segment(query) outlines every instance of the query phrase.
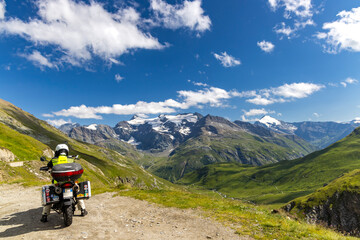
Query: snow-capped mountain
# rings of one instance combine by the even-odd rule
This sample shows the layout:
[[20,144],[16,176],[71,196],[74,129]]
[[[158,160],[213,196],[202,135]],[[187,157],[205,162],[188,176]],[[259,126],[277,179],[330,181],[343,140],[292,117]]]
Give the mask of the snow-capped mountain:
[[144,150],[159,151],[159,152],[172,149],[180,143],[184,141],[191,132],[191,130],[194,125],[202,116],[196,113],[195,114],[189,113],[190,114],[166,115],[160,115],[155,118],[144,118],[136,115],[129,121],[122,121],[117,124],[114,129],[118,137],[118,138],[131,144],[137,146],[137,148]]
[[128,143],[142,150],[148,150],[152,152],[157,152],[170,151],[188,138],[191,133],[193,125],[203,116],[197,113],[187,113],[189,114],[167,115],[160,115],[154,118],[146,118],[135,114],[130,121],[121,121],[113,128],[109,126],[93,124],[86,126],[78,126],[74,127],[67,132],[70,137],[90,143],[96,143],[110,139],[117,139]]
[[313,122],[309,121],[289,123],[279,120],[269,116],[263,116],[259,121],[255,122],[255,125],[263,126],[269,129],[278,133],[296,135],[304,139],[320,149],[324,148],[341,139],[345,137],[352,132],[355,128],[360,126],[360,120],[356,119],[350,122],[345,123],[331,122]]
[[258,125],[269,128],[269,129],[278,133],[285,134],[291,134],[293,135],[297,129],[298,128],[294,125],[290,123],[287,123],[283,121],[279,120],[267,115],[264,115],[259,121],[255,122],[255,125]]

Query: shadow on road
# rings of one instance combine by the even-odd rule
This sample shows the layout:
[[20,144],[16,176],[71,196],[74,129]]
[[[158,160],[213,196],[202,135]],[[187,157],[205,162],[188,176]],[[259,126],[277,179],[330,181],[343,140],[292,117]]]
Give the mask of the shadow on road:
[[56,213],[51,213],[48,218],[48,222],[44,223],[40,222],[42,211],[42,207],[38,208],[32,209],[25,211],[11,214],[5,216],[0,219],[0,224],[1,228],[5,227],[5,231],[0,233],[0,239],[7,237],[13,237],[32,232],[42,231],[55,230],[59,229],[63,227],[63,220],[61,216]]

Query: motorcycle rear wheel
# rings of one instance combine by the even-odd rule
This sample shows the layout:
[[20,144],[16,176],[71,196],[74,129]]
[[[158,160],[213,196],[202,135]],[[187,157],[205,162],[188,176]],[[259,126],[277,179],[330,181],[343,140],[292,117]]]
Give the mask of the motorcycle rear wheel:
[[64,210],[63,216],[64,218],[64,222],[65,226],[70,226],[72,224],[73,212],[72,206],[66,206]]

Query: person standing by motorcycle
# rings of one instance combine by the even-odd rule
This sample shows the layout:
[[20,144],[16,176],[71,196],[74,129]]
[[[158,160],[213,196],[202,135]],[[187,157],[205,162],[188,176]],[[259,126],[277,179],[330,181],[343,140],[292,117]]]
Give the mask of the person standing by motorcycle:
[[[74,161],[73,158],[69,157],[68,152],[69,154],[69,149],[67,145],[65,144],[58,144],[56,147],[55,152],[55,156],[47,165],[50,170],[53,166],[60,164],[68,163],[72,163]],[[47,222],[47,217],[50,213],[51,207],[51,205],[47,205],[43,207],[41,222]],[[87,210],[85,209],[85,205],[84,200],[80,199],[77,204],[78,209],[81,210],[81,216],[84,216],[88,214]],[[53,183],[54,185],[54,181],[53,179]]]

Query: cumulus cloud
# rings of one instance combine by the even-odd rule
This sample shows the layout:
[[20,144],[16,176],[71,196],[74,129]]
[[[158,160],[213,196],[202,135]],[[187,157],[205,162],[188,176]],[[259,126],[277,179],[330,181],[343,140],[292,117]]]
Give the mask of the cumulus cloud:
[[140,101],[135,104],[121,105],[123,104],[116,104],[109,106],[90,107],[85,105],[77,106],[73,106],[68,109],[64,109],[57,112],[53,112],[53,115],[58,116],[73,117],[85,119],[102,119],[101,114],[131,115],[136,114],[149,114],[172,113],[176,112],[177,109],[188,109],[191,107],[196,107],[201,108],[205,105],[209,105],[213,107],[222,107],[227,106],[223,101],[237,96],[235,91],[226,91],[226,90],[214,87],[207,88],[196,91],[177,91],[178,95],[179,101],[170,99],[160,102],[148,102]]
[[116,74],[115,77],[115,79],[118,83],[124,79],[125,78],[120,75],[121,74]]
[[143,114],[152,114],[167,113],[171,113],[175,112],[175,107],[179,108],[181,105],[180,103],[171,99],[169,99],[163,102],[147,102],[139,101],[135,104],[122,105],[120,104],[115,104],[111,106],[89,107],[85,105],[77,106],[73,106],[68,109],[64,109],[60,111],[52,113],[57,116],[72,116],[77,118],[86,119],[102,119],[102,116],[98,114],[130,115],[142,113]]
[[350,11],[342,11],[337,14],[338,19],[332,22],[324,23],[323,27],[322,27],[325,32],[321,32],[316,35],[318,39],[321,39],[325,41],[325,45],[324,46],[327,51],[333,53],[337,53],[343,50],[353,51],[358,52],[360,51],[360,31],[359,33],[360,25],[360,7],[354,8]]
[[310,25],[316,25],[312,19],[314,12],[313,6],[312,4],[312,0],[268,0],[271,10],[275,11],[280,8],[284,8],[284,18],[289,19],[294,19],[293,27],[286,26],[286,25],[283,21],[281,24],[277,24],[274,29],[275,32],[288,38],[295,36],[295,32],[306,27]]
[[281,86],[274,88],[264,89],[260,90],[254,94],[252,98],[245,100],[248,102],[257,105],[269,105],[275,103],[280,103],[292,101],[296,99],[306,98],[325,87],[324,85],[309,83],[294,83],[290,84],[285,84]]
[[63,119],[52,120],[48,119],[46,121],[51,125],[56,127],[60,127],[60,126],[65,124],[68,123],[72,123],[72,121],[71,120],[67,120],[67,121]]
[[185,27],[195,31],[202,32],[210,29],[211,25],[211,21],[209,16],[204,15],[204,11],[201,6],[202,2],[201,0],[188,1],[186,0],[181,4],[171,5],[162,0],[151,0],[150,7],[153,11],[155,13],[156,21],[157,22],[167,28],[174,29],[183,28]]
[[40,67],[47,67],[52,68],[56,67],[56,65],[50,62],[49,59],[44,56],[38,51],[34,50],[31,54],[27,55],[21,55],[24,57],[35,64],[36,65]]
[[233,67],[241,64],[241,61],[234,58],[233,56],[229,55],[225,52],[224,52],[220,54],[213,53],[215,54],[213,54],[216,59],[220,61],[221,64],[225,67]]
[[312,8],[313,8],[311,1],[312,0],[268,0],[270,6],[274,11],[278,8],[283,7],[285,11],[284,12],[284,17],[287,18],[291,18],[294,16],[304,18],[308,18],[313,16],[313,12]]
[[278,24],[274,27],[274,31],[278,34],[283,36],[281,37],[285,36],[289,39],[294,36],[296,31],[298,30],[294,29],[293,29],[285,24],[283,21],[282,23]]
[[205,104],[210,104],[210,106],[215,107],[219,107],[223,104],[222,100],[229,99],[233,97],[233,96],[232,92],[229,92],[223,89],[214,87],[209,87],[211,88],[206,88],[202,90],[194,91],[178,91],[178,96],[184,99],[182,104],[181,107],[183,109],[187,109],[194,106],[200,107],[198,106]]
[[263,108],[261,109],[251,109],[248,111],[243,110],[245,116],[250,117],[254,116],[265,115],[271,113],[276,113],[273,111],[268,111]]
[[357,84],[359,81],[353,78],[349,78],[351,77],[348,78],[344,81],[340,82],[340,83],[343,87],[347,87],[348,84]]
[[260,42],[257,42],[257,44],[260,48],[263,51],[267,53],[269,53],[273,51],[275,47],[275,45],[270,42],[268,42],[264,40]]
[[281,0],[268,0],[270,7],[274,10],[276,10],[280,1]]
[[6,4],[4,0],[0,0],[0,20],[1,20],[5,18],[5,14],[6,10],[5,11]]
[[[115,104],[111,106],[102,106],[94,107],[83,105],[75,106],[52,113],[55,116],[73,117],[87,119],[102,119],[102,114],[130,115],[137,114],[150,114],[173,113],[181,109],[181,110],[188,109],[192,107],[201,108],[207,105],[213,107],[228,107],[227,102],[229,99],[236,98],[246,98],[246,101],[258,105],[267,105],[275,103],[279,103],[292,101],[296,99],[308,97],[325,86],[308,83],[294,83],[292,84],[286,84],[276,88],[263,89],[258,91],[255,90],[239,92],[235,90],[228,91],[220,88],[207,86],[202,89],[196,91],[188,90],[182,90],[177,92],[177,100],[172,99],[168,99],[164,101],[156,102],[149,102],[139,101],[134,104]],[[248,116],[253,116],[257,113],[265,113],[265,109],[249,110]],[[267,113],[275,113],[271,111],[267,111]]]
[[277,88],[273,88],[269,90],[274,94],[274,95],[286,98],[303,98],[307,97],[315,92],[316,92],[320,90],[325,87],[322,85],[310,83],[295,83],[291,84],[285,84]]
[[101,4],[91,0],[89,4],[71,0],[45,0],[43,1],[35,1],[38,8],[38,17],[25,21],[15,18],[8,18],[10,20],[0,21],[0,34],[15,35],[22,37],[37,46],[55,46],[54,49],[60,49],[59,53],[64,53],[62,60],[67,61],[74,65],[79,64],[79,61],[88,61],[94,55],[107,60],[111,58],[113,59],[131,50],[138,49],[160,49],[164,47],[158,40],[140,29],[141,19],[139,14],[135,9],[130,7],[121,9],[114,13],[106,11]]

